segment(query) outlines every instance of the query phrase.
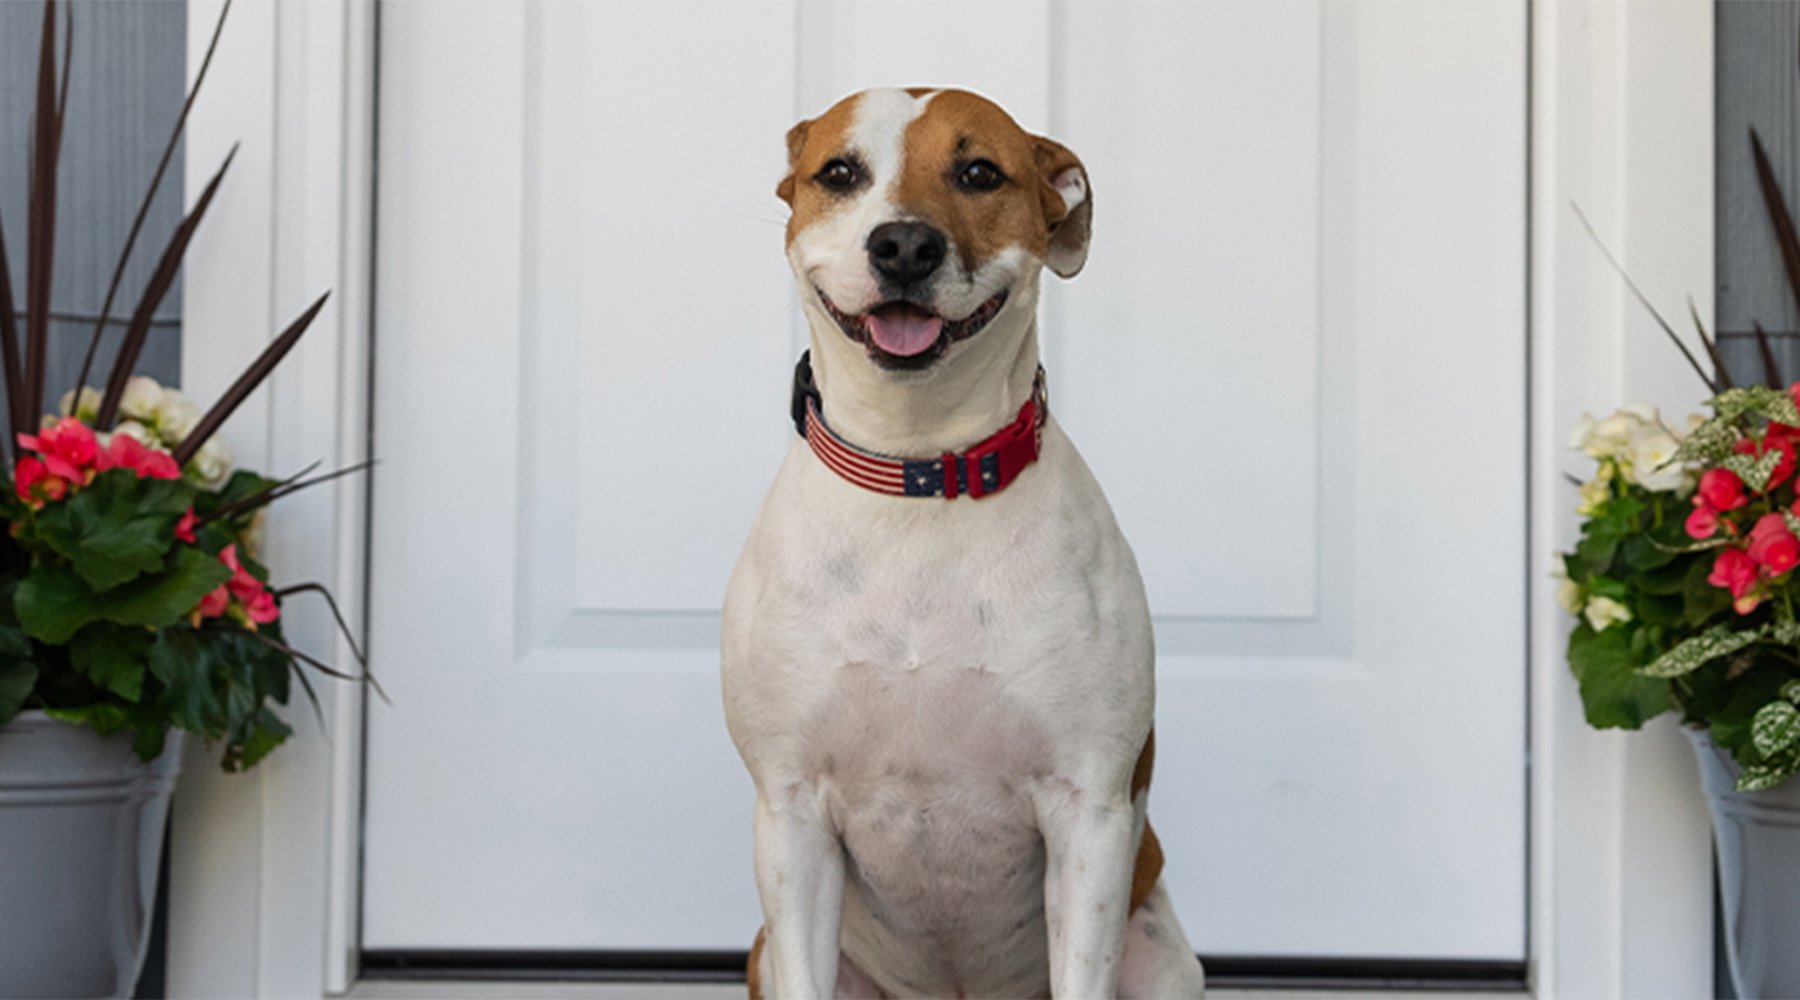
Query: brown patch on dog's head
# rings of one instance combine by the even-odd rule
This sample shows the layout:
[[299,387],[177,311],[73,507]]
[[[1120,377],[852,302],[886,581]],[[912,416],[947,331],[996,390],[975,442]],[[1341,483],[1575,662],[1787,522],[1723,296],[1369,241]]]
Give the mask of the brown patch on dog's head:
[[[904,142],[904,168],[895,198],[902,215],[935,224],[949,235],[970,272],[1008,247],[1022,247],[1066,277],[1077,273],[1085,256],[1089,210],[1080,162],[1062,145],[1024,131],[1002,108],[973,93],[949,89],[934,96],[923,113],[908,126]],[[1072,212],[1056,179],[1069,183],[1070,169],[1080,174],[1083,196]],[[969,182],[986,180],[997,167],[998,179],[991,188]],[[1078,258],[1071,258],[1069,250],[1078,250]]]
[[828,160],[853,154],[848,139],[860,95],[853,95],[840,101],[818,117],[797,123],[787,132],[788,172],[777,185],[776,194],[792,208],[787,230],[787,239],[791,242],[799,231],[819,216],[841,206],[842,199],[818,183],[815,176]]
[[[810,225],[841,210],[857,197],[886,196],[893,202],[888,217],[916,220],[936,226],[949,237],[966,271],[972,271],[1008,247],[1021,247],[1063,277],[1072,277],[1084,265],[1091,226],[1091,193],[1081,160],[1059,143],[1023,130],[1000,106],[972,92],[915,87],[904,92],[915,100],[927,99],[922,111],[905,124],[897,177],[881,176],[878,156],[857,147],[854,134],[867,90],[843,99],[817,118],[800,122],[787,133],[788,168],[775,193],[793,209],[786,229],[789,244]],[[866,173],[848,190],[831,187],[820,171],[841,160]]]

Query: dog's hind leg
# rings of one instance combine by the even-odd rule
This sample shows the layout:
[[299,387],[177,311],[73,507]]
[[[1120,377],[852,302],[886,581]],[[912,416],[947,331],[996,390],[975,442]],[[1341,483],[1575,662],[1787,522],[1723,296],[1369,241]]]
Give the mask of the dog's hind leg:
[[1159,880],[1127,922],[1118,989],[1120,1000],[1175,1000],[1179,998],[1201,998],[1204,993],[1204,971],[1177,919],[1163,885]]

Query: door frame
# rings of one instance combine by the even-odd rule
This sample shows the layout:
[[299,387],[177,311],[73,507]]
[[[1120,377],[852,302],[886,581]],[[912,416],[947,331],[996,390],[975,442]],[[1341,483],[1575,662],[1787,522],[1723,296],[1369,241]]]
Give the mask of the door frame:
[[[1566,204],[1578,199],[1639,281],[1663,299],[1691,289],[1707,315],[1712,312],[1713,8],[1706,2],[1631,5],[1577,0],[1530,0],[1529,521],[1529,839],[1527,952],[1536,996],[1702,995],[1712,988],[1712,918],[1709,832],[1691,756],[1670,724],[1632,735],[1588,731],[1562,657],[1568,620],[1550,597],[1550,554],[1574,534],[1563,433],[1579,412],[1644,399],[1682,413],[1696,395],[1664,343],[1654,340],[1576,226]],[[378,4],[367,0],[238,4],[188,128],[188,202],[234,140],[244,145],[187,260],[182,385],[205,398],[218,391],[281,324],[322,288],[336,289],[330,306],[279,373],[235,415],[226,436],[244,463],[267,469],[358,462],[369,447]],[[176,798],[171,869],[169,985],[172,996],[321,996],[345,993],[356,981],[364,694],[357,684],[324,685],[325,732],[297,705],[291,743],[249,775],[221,776],[204,757],[191,758]],[[331,585],[359,634],[364,624],[368,511],[367,480],[353,479],[284,502],[270,543],[284,572]],[[321,609],[295,608],[289,629],[346,663],[350,657]],[[189,0],[189,76],[199,64],[222,0]]]

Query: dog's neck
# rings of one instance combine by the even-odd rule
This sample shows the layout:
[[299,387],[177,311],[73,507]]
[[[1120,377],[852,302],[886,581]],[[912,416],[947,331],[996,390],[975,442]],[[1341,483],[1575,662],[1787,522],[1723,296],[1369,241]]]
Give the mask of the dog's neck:
[[826,423],[841,437],[862,449],[899,457],[924,457],[967,449],[1014,421],[1032,391],[1039,364],[1035,282],[1017,290],[997,318],[972,338],[952,348],[952,355],[921,372],[887,372],[870,361],[863,346],[846,337],[832,318],[810,302],[803,308],[810,327],[814,377],[822,398]]

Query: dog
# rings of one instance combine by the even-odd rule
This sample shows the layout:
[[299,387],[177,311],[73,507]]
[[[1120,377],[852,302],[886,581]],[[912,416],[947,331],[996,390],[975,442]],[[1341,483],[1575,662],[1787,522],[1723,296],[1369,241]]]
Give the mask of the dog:
[[1201,996],[1205,977],[1161,882],[1162,852],[1145,816],[1152,759],[1153,651],[1149,612],[1136,562],[1092,474],[1050,414],[1035,325],[1041,269],[1072,278],[1086,263],[1094,201],[1081,160],[1059,143],[1028,133],[985,97],[954,89],[875,89],[852,95],[787,133],[789,171],[776,190],[791,209],[785,242],[811,339],[796,375],[792,414],[797,431],[730,579],[722,623],[722,682],[729,731],[755,783],[754,860],[764,919],[746,970],[751,997]]

